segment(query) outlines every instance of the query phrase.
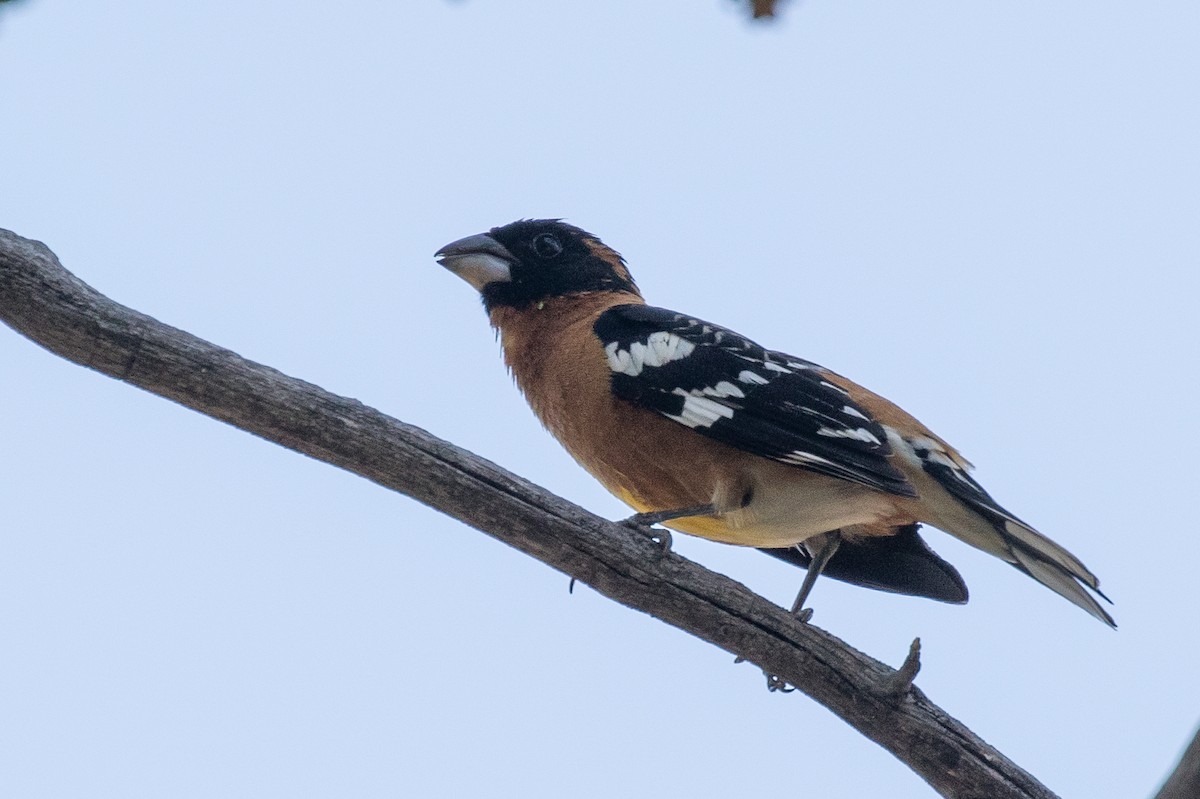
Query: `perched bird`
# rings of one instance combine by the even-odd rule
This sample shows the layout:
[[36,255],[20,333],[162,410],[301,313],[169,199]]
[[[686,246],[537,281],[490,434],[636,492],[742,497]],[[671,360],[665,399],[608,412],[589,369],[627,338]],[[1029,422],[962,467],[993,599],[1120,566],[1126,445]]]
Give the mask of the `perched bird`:
[[1099,602],[1098,580],[1075,556],[1001,507],[970,475],[971,466],[957,451],[898,406],[818,364],[766,348],[726,328],[645,303],[621,256],[591,234],[558,220],[522,220],[453,242],[435,253],[440,263],[478,290],[493,327],[499,332],[506,363],[536,415],[569,453],[613,494],[639,512],[631,520],[644,525],[657,524],[720,542],[755,547],[809,569],[792,611],[800,612],[818,574],[878,589],[956,603],[967,601],[967,589],[957,571],[928,548],[917,529],[927,523],[1007,562],[1111,626],[1116,624]]

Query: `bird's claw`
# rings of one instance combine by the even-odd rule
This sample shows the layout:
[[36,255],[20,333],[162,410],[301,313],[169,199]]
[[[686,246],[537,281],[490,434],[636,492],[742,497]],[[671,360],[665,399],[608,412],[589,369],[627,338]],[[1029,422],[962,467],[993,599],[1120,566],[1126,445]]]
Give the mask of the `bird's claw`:
[[660,547],[660,555],[664,556],[671,551],[673,542],[672,534],[666,528],[656,528],[651,526],[657,522],[652,517],[656,514],[635,514],[622,521],[623,524],[632,528],[649,538]]
[[[766,679],[768,692],[774,692],[789,693],[798,689],[779,676],[769,672],[764,669],[762,673]],[[738,664],[746,662],[746,657],[739,655],[735,657],[734,663]]]
[[651,529],[651,540],[657,542],[660,548],[660,554],[664,556],[671,551],[673,544],[673,538],[671,532],[665,528]]
[[797,689],[777,675],[771,674],[764,672],[767,682],[767,688],[769,692],[791,693]]

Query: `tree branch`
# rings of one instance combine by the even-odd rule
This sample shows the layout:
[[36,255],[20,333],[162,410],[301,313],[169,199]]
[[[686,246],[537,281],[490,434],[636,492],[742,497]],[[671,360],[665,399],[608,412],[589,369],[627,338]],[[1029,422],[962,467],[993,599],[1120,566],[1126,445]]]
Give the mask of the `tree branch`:
[[0,319],[41,346],[69,360],[164,397],[286,447],[340,467],[444,512],[587,584],[608,598],[652,615],[758,666],[778,681],[801,690],[903,761],[945,797],[986,796],[992,799],[1052,799],[1053,793],[910,686],[917,665],[915,648],[902,675],[787,612],[734,581],[674,554],[659,556],[658,546],[630,529],[595,516],[473,454],[371,408],[256,363],[111,301],[65,270],[45,246],[0,229]]
[[1175,769],[1162,786],[1155,799],[1194,799],[1200,795],[1200,729],[1198,729],[1193,739],[1181,757]]

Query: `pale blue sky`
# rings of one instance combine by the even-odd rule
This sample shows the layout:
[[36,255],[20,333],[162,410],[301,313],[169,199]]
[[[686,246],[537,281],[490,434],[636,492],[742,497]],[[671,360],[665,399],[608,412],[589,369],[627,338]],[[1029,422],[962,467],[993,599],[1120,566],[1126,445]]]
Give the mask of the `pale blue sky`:
[[[1200,263],[1200,6],[1193,2],[792,3],[776,25],[750,25],[733,2],[180,3],[26,1],[0,13],[0,226],[46,242],[76,274],[115,299],[243,354],[417,424],[611,518],[626,514],[542,432],[511,384],[474,293],[430,257],[445,242],[524,216],[564,216],[624,252],[649,301],[705,317],[842,372],[900,403],[964,451],[997,499],[1078,554],[1101,578],[1122,629],[1115,633],[1012,569],[931,530],[929,542],[963,571],[973,600],[957,608],[822,581],[813,595],[817,625],[894,664],[918,634],[926,649],[919,685],[942,706],[1065,797],[1149,796],[1200,720],[1197,625],[1196,273]],[[582,588],[569,596],[566,577],[405,498],[63,361],[0,328],[0,794],[27,797],[619,796],[930,797],[933,792],[898,762],[800,694],[768,694],[753,667]],[[676,536],[676,549],[785,604],[802,574],[759,554]]]

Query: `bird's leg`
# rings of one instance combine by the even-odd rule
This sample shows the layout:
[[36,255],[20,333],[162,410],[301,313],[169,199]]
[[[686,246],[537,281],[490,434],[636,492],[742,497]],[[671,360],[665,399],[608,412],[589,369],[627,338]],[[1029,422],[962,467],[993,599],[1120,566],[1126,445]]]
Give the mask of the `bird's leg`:
[[840,531],[834,530],[809,539],[810,547],[816,548],[811,557],[807,572],[797,597],[791,609],[792,613],[797,615],[801,621],[806,622],[811,619],[814,611],[810,608],[802,608],[817,578],[822,572],[829,561],[836,552],[841,542]]
[[640,513],[634,514],[626,519],[624,523],[647,527],[667,521],[687,517],[712,515],[716,513],[716,507],[710,503],[708,504],[678,509]]
[[709,504],[671,510],[638,513],[624,519],[623,523],[647,532],[651,538],[658,541],[664,553],[670,550],[672,541],[670,532],[666,529],[656,530],[649,529],[654,525],[680,518],[714,515],[717,511],[714,504]]

